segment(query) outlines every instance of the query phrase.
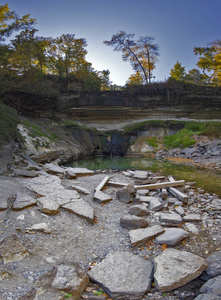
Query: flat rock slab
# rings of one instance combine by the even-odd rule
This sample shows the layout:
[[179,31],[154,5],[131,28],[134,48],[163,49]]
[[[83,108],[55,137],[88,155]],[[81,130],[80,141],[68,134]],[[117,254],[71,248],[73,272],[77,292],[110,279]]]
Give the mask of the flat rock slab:
[[149,221],[145,218],[140,217],[133,215],[126,215],[120,219],[120,223],[122,227],[127,228],[131,228],[129,229],[136,228],[140,228],[138,227],[144,228],[148,226],[149,225]]
[[112,197],[101,191],[96,191],[94,194],[93,199],[99,201],[99,202],[104,203],[108,202],[112,200]]
[[157,197],[150,196],[146,196],[140,195],[138,201],[142,203],[147,203],[148,204],[152,201],[159,201],[159,198]]
[[29,170],[25,169],[15,169],[14,172],[14,176],[19,177],[35,177],[39,175],[39,172]]
[[160,215],[160,219],[161,223],[177,224],[178,224],[178,225],[182,223],[182,218],[179,214],[173,213],[161,213]]
[[49,173],[54,174],[64,174],[64,170],[65,172],[64,168],[61,167],[55,164],[51,163],[48,163],[44,165],[43,168],[43,169]]
[[134,173],[134,178],[137,179],[147,179],[148,175],[148,172],[146,171],[136,170]]
[[183,217],[183,221],[186,222],[186,221],[189,222],[202,221],[202,219],[201,215],[197,214],[188,214],[184,216]]
[[134,205],[130,207],[129,212],[132,215],[141,216],[145,216],[149,215],[149,211],[145,205],[139,204],[138,205]]
[[138,190],[137,189],[136,194],[140,196],[145,196],[149,194],[149,190],[147,189],[143,189],[142,190]]
[[50,195],[43,197],[37,200],[37,206],[39,210],[47,214],[51,214],[55,215],[55,214],[59,213],[60,209],[60,204],[53,199],[52,199]]
[[86,168],[72,168],[72,171],[78,176],[89,175],[93,175],[94,173],[95,172]]
[[187,237],[189,234],[188,232],[180,228],[166,228],[164,233],[161,234],[155,238],[157,244],[166,244],[169,246],[173,246],[177,245],[180,241]]
[[55,278],[52,283],[52,287],[72,294],[73,298],[74,299],[79,300],[81,297],[81,295],[86,287],[87,287],[89,283],[89,279],[86,273],[76,264],[70,265],[65,265],[63,264],[58,266],[57,273]]
[[35,224],[30,227],[31,228],[26,228],[26,232],[28,233],[33,231],[46,233],[49,234],[52,232],[52,231],[48,223],[43,222],[41,223]]
[[146,260],[138,256],[128,252],[117,252],[113,253],[108,253],[107,257],[100,263],[98,264],[89,271],[88,274],[90,278],[101,286],[108,294],[111,298],[116,299],[141,299],[146,292],[150,290],[151,286],[153,270],[153,266],[152,262]]
[[35,199],[27,194],[18,192],[16,195],[16,199],[14,203],[13,202],[13,206],[12,209],[17,211],[20,210],[21,210],[34,205],[36,204],[36,199]]
[[159,291],[164,292],[170,291],[180,287],[186,284],[199,276],[207,267],[207,261],[203,258],[197,255],[184,251],[177,250],[170,248],[172,249],[167,249],[163,251],[163,253],[158,256],[154,259],[155,270],[154,277],[156,286]]
[[71,187],[72,189],[77,191],[77,192],[87,195],[91,193],[85,188],[77,185],[71,185]]
[[89,205],[86,201],[81,198],[77,199],[76,199],[66,204],[62,205],[62,208],[66,209],[66,210],[86,219],[91,222],[93,222],[95,217],[95,212],[93,207]]
[[140,246],[144,244],[151,239],[164,232],[164,228],[162,226],[158,225],[153,225],[155,226],[150,227],[133,230],[129,231],[129,235],[131,243],[133,247],[138,246]]
[[57,190],[64,190],[64,188],[61,184],[61,180],[58,176],[52,175],[42,175],[37,177],[36,177],[29,180],[25,183],[28,188],[29,188],[36,193],[41,196],[45,196],[49,193],[54,193],[56,189]]

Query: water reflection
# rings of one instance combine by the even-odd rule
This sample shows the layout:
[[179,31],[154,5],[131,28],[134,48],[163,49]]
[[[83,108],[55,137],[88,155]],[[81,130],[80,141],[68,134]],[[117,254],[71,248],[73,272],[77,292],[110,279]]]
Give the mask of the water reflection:
[[85,167],[93,170],[114,169],[125,170],[129,169],[133,170],[137,169],[142,170],[148,170],[165,175],[173,175],[177,179],[183,179],[187,181],[196,181],[197,183],[196,187],[200,187],[211,193],[215,193],[221,197],[221,174],[216,173],[215,171],[202,169],[189,166],[181,164],[170,162],[166,160],[158,160],[149,158],[131,157],[95,157],[97,158],[80,160],[72,163],[71,166],[74,167]]

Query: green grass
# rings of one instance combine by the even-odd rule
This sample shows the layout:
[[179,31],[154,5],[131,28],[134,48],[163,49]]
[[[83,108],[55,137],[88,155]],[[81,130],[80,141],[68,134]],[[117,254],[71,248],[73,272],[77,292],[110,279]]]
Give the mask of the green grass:
[[179,147],[184,148],[189,147],[195,144],[196,141],[192,138],[191,137],[193,136],[194,132],[185,128],[172,135],[164,137],[164,143],[167,147],[172,148],[177,148]]
[[150,146],[154,147],[154,148],[158,147],[159,143],[158,139],[156,137],[152,137],[145,140],[145,142]]

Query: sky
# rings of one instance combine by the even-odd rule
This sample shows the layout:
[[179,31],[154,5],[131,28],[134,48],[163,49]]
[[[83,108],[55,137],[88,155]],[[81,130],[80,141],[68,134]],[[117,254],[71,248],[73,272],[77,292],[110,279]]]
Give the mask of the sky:
[[109,69],[111,83],[124,86],[130,75],[134,72],[129,62],[123,62],[121,52],[114,52],[112,47],[103,44],[103,40],[110,40],[112,36],[122,30],[128,33],[133,33],[137,39],[141,36],[155,37],[155,43],[160,47],[160,53],[159,60],[153,73],[157,82],[167,80],[174,65],[178,61],[188,70],[195,68],[198,58],[193,52],[193,47],[205,47],[209,43],[221,38],[221,20],[220,16],[221,8],[221,0],[31,0],[9,0],[4,2],[0,0],[1,5],[8,4],[10,9],[14,11],[21,16],[28,14],[33,18],[37,19],[38,36],[51,37],[55,38],[64,34],[75,34],[75,38],[85,38],[88,45],[86,48],[87,52],[86,60],[91,63],[93,68],[98,71]]

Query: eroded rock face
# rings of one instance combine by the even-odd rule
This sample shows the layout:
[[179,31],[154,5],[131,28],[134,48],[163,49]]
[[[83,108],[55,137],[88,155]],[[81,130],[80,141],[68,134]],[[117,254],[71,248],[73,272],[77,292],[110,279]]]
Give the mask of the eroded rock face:
[[152,280],[153,264],[149,261],[147,261],[140,257],[131,253],[125,252],[116,252],[114,253],[108,253],[107,257],[100,263],[94,267],[88,273],[89,277],[94,281],[98,283],[108,293],[111,298],[116,299],[139,299],[150,289]]
[[161,255],[157,256],[154,260],[155,269],[154,278],[157,289],[162,292],[165,292],[173,290],[182,286],[194,279],[198,277],[208,266],[207,261],[203,258],[197,255],[184,251],[173,249],[165,249]]

